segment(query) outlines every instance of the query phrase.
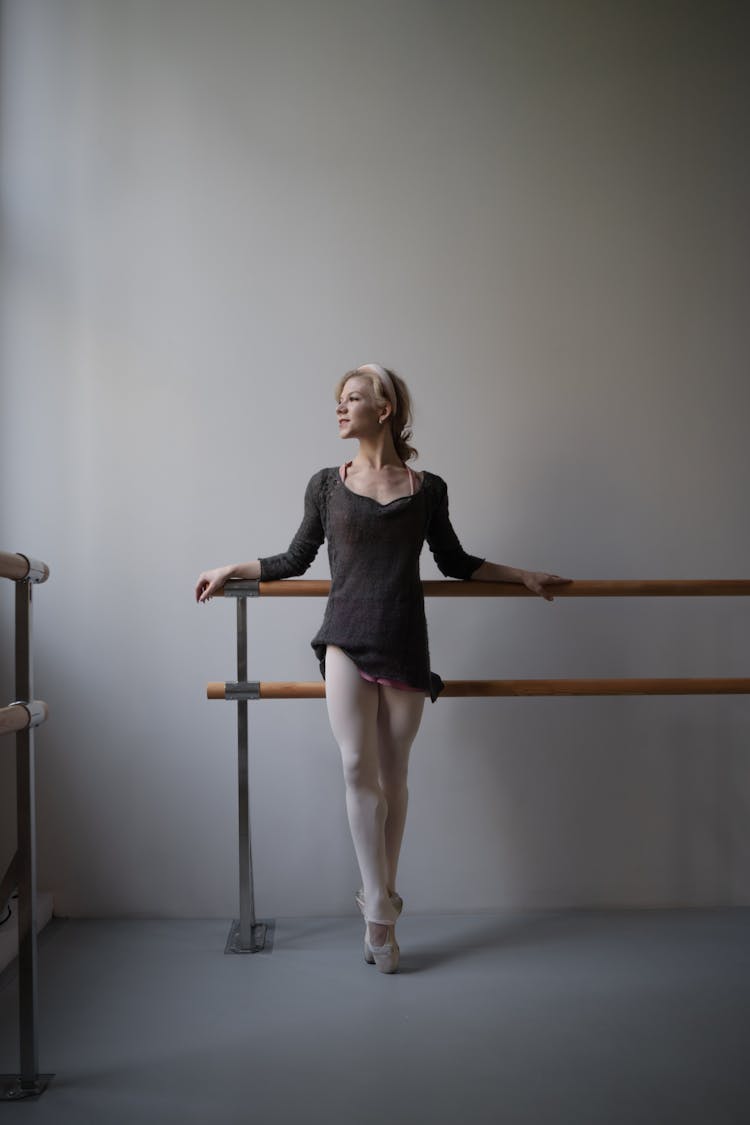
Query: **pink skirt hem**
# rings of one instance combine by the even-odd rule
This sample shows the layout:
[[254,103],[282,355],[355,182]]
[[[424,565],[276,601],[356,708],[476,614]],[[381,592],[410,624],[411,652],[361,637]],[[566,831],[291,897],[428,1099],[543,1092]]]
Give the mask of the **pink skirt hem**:
[[423,690],[403,682],[380,677],[373,677],[359,669],[359,673],[362,678],[368,682],[375,683],[401,690],[426,694]]

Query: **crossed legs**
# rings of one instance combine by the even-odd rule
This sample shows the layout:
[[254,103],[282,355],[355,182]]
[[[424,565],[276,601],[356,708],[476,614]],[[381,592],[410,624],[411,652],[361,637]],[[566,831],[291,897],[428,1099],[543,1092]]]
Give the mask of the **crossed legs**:
[[[366,918],[369,922],[384,926],[393,925],[396,916],[389,893],[394,890],[408,803],[407,774],[410,749],[419,727],[424,705],[424,695],[363,681],[353,662],[337,647],[328,645],[326,655],[326,700],[331,727],[341,752],[346,792],[347,813],[364,889]],[[373,943],[379,944],[377,926],[373,928]]]

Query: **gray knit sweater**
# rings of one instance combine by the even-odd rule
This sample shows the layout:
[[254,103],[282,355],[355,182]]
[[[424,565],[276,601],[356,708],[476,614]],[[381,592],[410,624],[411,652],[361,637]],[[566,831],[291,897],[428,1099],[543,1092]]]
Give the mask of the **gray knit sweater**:
[[354,492],[342,482],[338,468],[326,468],[313,475],[306,489],[303,520],[286,553],[260,559],[262,581],[275,580],[301,575],[310,567],[325,537],[328,549],[332,584],[322,626],[311,642],[325,677],[325,645],[336,644],[368,675],[400,681],[423,690],[434,700],[444,686],[439,676],[431,672],[423,594],[419,571],[419,555],[426,540],[443,575],[468,580],[484,560],[464,552],[449,519],[447,486],[440,477],[425,471],[422,486],[415,494],[384,504]]

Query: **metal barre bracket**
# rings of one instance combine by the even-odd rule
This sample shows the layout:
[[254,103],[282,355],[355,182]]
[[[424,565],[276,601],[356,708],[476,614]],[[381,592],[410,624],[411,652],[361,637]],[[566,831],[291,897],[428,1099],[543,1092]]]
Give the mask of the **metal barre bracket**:
[[260,682],[227,682],[225,685],[225,699],[233,701],[258,700],[260,697]]
[[17,700],[12,702],[9,706],[21,706],[26,710],[29,716],[29,722],[26,729],[37,727],[46,721],[48,712],[46,704],[41,701],[37,700],[26,701],[22,700]]
[[223,588],[224,596],[242,598],[259,596],[259,580],[244,580],[230,579],[225,584]]
[[0,1074],[0,1101],[19,1101],[25,1099],[33,1099],[41,1096],[54,1078],[55,1074],[36,1074],[33,1079],[27,1080],[16,1074]]
[[241,919],[233,919],[225,949],[225,954],[260,953],[272,953],[275,924],[274,920],[257,921],[250,926],[249,936],[243,936]]
[[49,575],[49,569],[44,563],[20,552],[16,553],[25,560],[28,566],[28,572],[24,580],[33,583],[40,583],[46,581]]

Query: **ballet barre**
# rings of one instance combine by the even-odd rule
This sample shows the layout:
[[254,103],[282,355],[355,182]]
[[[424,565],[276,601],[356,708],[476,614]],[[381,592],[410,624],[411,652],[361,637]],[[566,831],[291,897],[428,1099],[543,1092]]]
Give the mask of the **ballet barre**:
[[[681,695],[750,694],[750,678],[611,678],[607,679],[572,679],[463,680],[445,682],[440,698],[588,696]],[[305,699],[325,698],[325,683],[315,681],[285,682],[210,682],[207,686],[207,698],[212,700]]]
[[0,709],[0,735],[14,733],[16,748],[17,849],[0,882],[0,912],[5,912],[14,893],[18,891],[19,1074],[0,1074],[0,1100],[13,1101],[39,1097],[55,1075],[38,1073],[38,975],[37,942],[35,770],[34,729],[48,718],[47,704],[33,698],[32,630],[32,587],[50,577],[46,564],[23,555],[0,552],[0,577],[15,582],[15,687],[16,701]]
[[[299,682],[247,681],[247,599],[261,597],[328,597],[330,581],[295,579],[270,582],[232,579],[216,595],[237,599],[237,681],[211,682],[207,688],[207,698],[227,700],[237,703],[238,743],[240,918],[232,921],[225,953],[261,953],[273,928],[273,921],[258,921],[255,915],[249,803],[248,731],[247,703],[264,699],[325,699],[325,685],[323,681]],[[750,694],[750,678],[703,678],[652,678],[463,680],[447,681],[440,698],[605,696]],[[721,580],[605,580],[575,581],[551,588],[555,598],[586,597],[666,597],[750,596],[750,580]],[[426,597],[539,597],[523,586],[515,583],[442,580],[424,580],[422,586]]]
[[[551,588],[555,598],[574,597],[712,596],[750,596],[750,580],[720,580],[578,580]],[[232,579],[214,596],[255,597],[327,597],[330,591],[330,580],[287,579],[282,581],[267,581]],[[426,597],[520,597],[537,598],[538,596],[519,583],[458,581],[454,580],[425,580],[421,583]]]

